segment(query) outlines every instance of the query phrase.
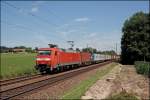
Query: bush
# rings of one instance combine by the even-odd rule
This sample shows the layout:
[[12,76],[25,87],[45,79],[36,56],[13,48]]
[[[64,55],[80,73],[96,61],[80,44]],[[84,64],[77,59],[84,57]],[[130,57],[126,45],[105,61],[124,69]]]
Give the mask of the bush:
[[137,61],[134,63],[137,73],[142,74],[148,76],[150,76],[149,73],[150,75],[150,62],[138,61]]
[[106,99],[110,100],[138,100],[138,98],[132,94],[130,94],[124,91],[123,91],[118,94],[111,96]]

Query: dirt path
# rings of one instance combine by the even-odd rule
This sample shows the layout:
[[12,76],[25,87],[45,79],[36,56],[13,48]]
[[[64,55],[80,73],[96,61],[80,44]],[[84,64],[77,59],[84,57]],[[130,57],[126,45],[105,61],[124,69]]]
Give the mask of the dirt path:
[[91,86],[87,92],[86,92],[84,96],[82,96],[82,99],[104,99],[111,95],[118,93],[122,91],[126,91],[127,93],[131,93],[135,95],[140,99],[149,99],[149,79],[141,75],[137,74],[135,69],[134,66],[124,65],[125,66],[120,65],[118,66],[116,66],[110,73],[106,75],[95,83],[92,87]]
[[[149,79],[145,77],[142,75],[136,73],[136,70],[134,66],[128,65],[124,65],[122,69],[120,74],[114,82],[116,84],[116,88],[120,87],[119,88],[122,90],[126,91],[128,93],[133,93],[135,95],[140,99],[149,99],[149,87],[150,89],[149,84]],[[117,93],[117,89],[116,90]],[[117,84],[118,83],[120,84]]]

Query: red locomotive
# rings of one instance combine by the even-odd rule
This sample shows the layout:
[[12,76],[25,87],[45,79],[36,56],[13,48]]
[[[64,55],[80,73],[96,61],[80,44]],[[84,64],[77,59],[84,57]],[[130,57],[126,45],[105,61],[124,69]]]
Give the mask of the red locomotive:
[[58,70],[62,69],[67,66],[67,67],[78,66],[82,65],[83,64],[87,64],[91,63],[91,55],[90,53],[82,52],[66,52],[58,48],[41,48],[39,49],[38,50],[38,54],[36,60],[36,67],[35,65],[36,69],[38,69],[41,73],[50,72],[48,71]]

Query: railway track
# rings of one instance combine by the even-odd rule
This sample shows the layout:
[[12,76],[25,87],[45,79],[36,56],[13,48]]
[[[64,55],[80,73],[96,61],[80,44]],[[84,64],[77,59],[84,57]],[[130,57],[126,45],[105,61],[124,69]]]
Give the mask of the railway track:
[[0,95],[1,95],[0,99],[3,100],[10,99],[14,97],[16,97],[29,92],[34,90],[39,89],[43,87],[48,85],[51,86],[56,85],[54,84],[65,80],[78,75],[82,73],[87,72],[91,70],[95,69],[99,67],[107,64],[111,62],[112,61],[107,61],[109,62],[105,62],[98,64],[92,65],[84,67],[82,67],[78,69],[73,70],[61,73],[60,73],[57,75],[53,75],[50,77],[46,79],[45,79],[35,82],[27,84],[17,87],[9,89],[3,90],[5,91],[0,91]]
[[25,76],[14,78],[4,80],[0,80],[0,86],[6,86],[4,85],[14,84],[18,82],[24,81],[36,78],[42,77],[42,75],[40,74],[34,74],[36,75],[26,76]]

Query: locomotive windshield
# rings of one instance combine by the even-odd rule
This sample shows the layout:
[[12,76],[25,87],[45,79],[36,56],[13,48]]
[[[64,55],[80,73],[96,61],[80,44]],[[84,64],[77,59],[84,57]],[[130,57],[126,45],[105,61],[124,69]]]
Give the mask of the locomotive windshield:
[[41,50],[37,52],[39,53],[37,54],[42,55],[51,55],[51,51],[49,50],[50,51],[46,50]]

